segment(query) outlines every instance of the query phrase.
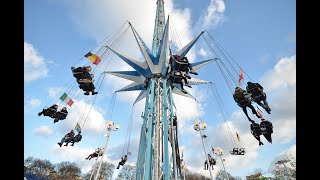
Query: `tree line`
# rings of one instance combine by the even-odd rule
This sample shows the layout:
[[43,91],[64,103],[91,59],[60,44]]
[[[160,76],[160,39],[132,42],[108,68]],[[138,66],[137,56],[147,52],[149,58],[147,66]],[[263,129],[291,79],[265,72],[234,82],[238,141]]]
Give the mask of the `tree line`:
[[[40,177],[46,178],[52,180],[60,179],[67,180],[88,180],[95,177],[97,169],[96,167],[100,164],[97,161],[87,173],[82,173],[81,169],[75,162],[65,161],[54,164],[48,160],[44,159],[40,159],[33,157],[29,157],[24,160],[24,172],[30,174]],[[101,180],[111,180],[113,176],[115,169],[115,165],[107,162],[103,162],[101,166],[98,179]],[[121,169],[119,173],[116,178],[116,180],[135,180],[135,176],[136,170],[135,166],[128,165],[124,165]],[[209,180],[211,179],[199,173],[192,172],[187,169],[186,168],[183,172],[185,179],[192,180]],[[223,176],[223,173],[219,172],[217,178],[218,179]],[[229,173],[230,180],[233,180],[231,175]]]
[[[29,157],[24,160],[24,173],[30,174],[50,180],[89,180],[94,178],[96,174],[98,166],[100,162],[96,162],[92,167],[87,173],[82,173],[81,169],[75,162],[65,161],[54,164],[48,160],[44,159],[40,159],[33,157]],[[115,170],[115,165],[107,162],[103,162],[101,166],[98,179],[101,180],[112,180],[113,175]],[[136,170],[135,166],[128,165],[124,165],[117,176],[115,180],[135,180],[135,176]],[[209,180],[211,179],[199,173],[193,172],[187,169],[182,170],[183,179],[190,180]],[[277,168],[272,173],[275,177],[271,179],[281,179],[283,174],[284,169]],[[217,180],[224,180],[226,173],[223,171],[218,171],[215,178]],[[229,180],[238,180],[242,178],[232,176],[228,171],[227,173]],[[290,169],[290,176],[295,179],[295,169]],[[253,175],[250,177],[247,176],[247,179],[259,179],[262,177],[253,177],[257,175]]]

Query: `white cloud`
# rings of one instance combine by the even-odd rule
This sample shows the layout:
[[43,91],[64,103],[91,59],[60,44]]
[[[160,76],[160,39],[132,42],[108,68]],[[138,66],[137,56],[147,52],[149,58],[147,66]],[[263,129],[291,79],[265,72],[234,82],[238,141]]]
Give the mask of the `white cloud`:
[[[176,7],[174,7],[174,5],[172,1],[166,1],[165,6],[165,12],[166,12],[170,14],[171,21],[171,25],[173,24],[175,29],[178,34],[180,40],[178,44],[177,48],[180,49],[188,43],[196,36],[200,33],[200,30],[196,29],[194,30],[195,34],[192,33],[192,31],[191,12],[189,8],[180,9]],[[188,53],[187,55],[190,62],[194,62],[196,58],[196,54],[193,48]],[[173,39],[173,35],[171,33],[171,40]],[[173,26],[169,27],[172,28],[172,27]],[[181,45],[180,43],[181,40]]]
[[[146,43],[151,50],[155,17],[156,1],[140,0],[133,1],[125,0],[111,1],[95,0],[91,1],[81,0],[76,1],[70,1],[66,2],[73,21],[81,33],[82,33],[95,39],[98,43],[123,23],[127,20],[129,20]],[[165,1],[165,6],[166,20],[169,13],[171,18],[171,23],[174,23],[175,28],[179,35],[182,45],[183,46],[193,39],[191,17],[191,13],[189,8],[180,9],[174,6],[172,0]],[[191,62],[195,59],[195,53],[191,50],[188,55],[188,57]],[[133,49],[137,50],[136,45],[132,45],[124,51],[129,54]],[[201,32],[196,29],[196,35]],[[88,9],[95,9],[95,11],[88,11]],[[128,34],[133,35],[129,30]],[[126,45],[128,42],[128,38],[127,40]]]
[[32,44],[25,42],[24,43],[24,79],[27,83],[28,82],[42,78],[46,77],[48,73],[48,69],[47,68],[43,57],[39,55],[39,54]]
[[50,127],[46,126],[42,126],[35,128],[33,131],[34,134],[40,136],[49,136],[53,134],[53,131]]
[[223,14],[225,10],[225,5],[224,0],[211,0],[210,4],[205,14],[200,17],[201,26],[206,29],[212,27],[210,26],[215,26],[224,21],[224,16]]
[[200,117],[203,112],[203,111],[200,105],[193,99],[178,95],[173,94],[175,95],[173,95],[174,102],[176,106],[177,110],[177,117],[178,117],[180,122],[186,121],[189,120],[194,120],[199,117]]
[[207,50],[206,52],[203,48],[200,48],[199,52],[198,52],[201,56],[206,57],[208,53],[207,54]]
[[[70,11],[70,14],[73,21],[79,29],[81,33],[83,33],[96,39],[97,41],[101,41],[108,34],[128,19],[135,27],[138,31],[144,38],[152,40],[152,35],[153,29],[153,25],[155,14],[156,3],[152,1],[140,0],[133,1],[127,0],[112,1],[94,0],[89,1],[85,0],[76,0],[72,1],[65,2]],[[95,11],[88,11],[88,9],[95,9]]]
[[296,118],[294,117],[295,118],[281,119],[275,119],[276,123],[275,121],[273,125],[274,127],[273,140],[283,144],[288,143],[293,139],[296,137]]
[[101,134],[102,130],[105,130],[107,126],[106,122],[108,121],[103,118],[102,112],[97,111],[96,107],[91,107],[91,104],[87,103],[86,103],[82,100],[74,100],[74,104],[73,104],[71,109],[67,107],[68,113],[67,119],[57,122],[63,125],[63,127],[59,128],[59,132],[60,131],[64,134],[74,128],[77,122],[78,122],[82,129],[82,131],[91,132],[97,135],[97,134]]
[[271,112],[270,119],[274,126],[274,139],[282,143],[287,143],[296,137],[296,56],[295,55],[283,58],[278,61],[273,70],[267,72],[262,78],[262,83],[267,93],[267,99],[272,111]]
[[38,99],[34,98],[29,101],[31,102],[29,102],[32,108],[36,107],[40,105],[40,100]]
[[48,94],[50,98],[52,98],[57,97],[59,92],[61,92],[62,88],[60,87],[50,87],[48,90]]
[[296,55],[294,55],[290,57],[285,57],[279,60],[279,61],[275,66],[273,70],[266,72],[263,78],[262,83],[264,84],[266,92],[280,89],[281,88],[285,88],[289,86],[295,87],[296,83]]
[[39,99],[35,98],[32,98],[30,99],[25,102],[24,109],[27,111],[29,111],[37,107],[41,104],[41,101]]

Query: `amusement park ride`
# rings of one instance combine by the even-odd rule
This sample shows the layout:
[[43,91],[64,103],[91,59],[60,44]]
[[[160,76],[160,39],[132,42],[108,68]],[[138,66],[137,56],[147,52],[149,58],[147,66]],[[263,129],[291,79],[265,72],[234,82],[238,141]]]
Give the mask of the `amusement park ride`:
[[[135,103],[146,97],[145,104],[145,109],[143,117],[143,123],[141,128],[140,139],[137,163],[136,178],[138,180],[142,179],[147,180],[152,179],[156,180],[161,179],[167,180],[172,179],[182,179],[180,159],[177,129],[173,122],[175,115],[173,109],[174,103],[172,97],[173,93],[192,98],[191,94],[182,92],[180,86],[168,80],[167,71],[169,64],[170,55],[169,38],[169,30],[170,16],[165,21],[164,0],[157,0],[157,6],[152,47],[151,52],[140,36],[131,24],[130,25],[141,52],[145,60],[144,62],[138,61],[111,48],[110,49],[124,61],[132,67],[135,71],[111,71],[106,73],[130,80],[134,82],[116,92],[127,91],[142,90],[134,103]],[[203,32],[174,54],[184,57],[189,51],[199,38]],[[213,59],[194,63],[190,63],[194,71],[213,61]],[[191,85],[210,83],[207,81],[192,78],[188,80]]]
[[[198,62],[190,63],[186,56],[201,36],[203,36],[211,51],[214,55],[213,49],[204,36],[205,31],[200,32],[195,38],[176,52],[172,52],[175,47],[170,47],[171,43],[169,32],[170,24],[170,16],[165,16],[163,0],[157,0],[157,5],[152,47],[151,51],[147,46],[132,24],[128,21],[128,26],[125,33],[130,27],[144,59],[144,61],[138,60],[118,51],[115,44],[124,34],[117,30],[118,35],[113,34],[114,40],[111,44],[106,44],[95,54],[90,52],[83,56],[91,60],[95,67],[87,66],[75,68],[71,67],[73,75],[76,78],[80,88],[85,91],[84,95],[94,95],[98,94],[93,83],[94,72],[99,63],[100,68],[102,63],[107,62],[107,65],[95,85],[101,83],[97,89],[100,89],[105,74],[109,74],[129,80],[134,82],[116,91],[112,97],[111,102],[115,101],[116,93],[128,91],[140,91],[140,93],[134,102],[133,105],[145,98],[145,107],[142,115],[143,121],[140,132],[140,138],[136,168],[136,180],[156,180],[183,179],[182,170],[185,166],[180,155],[178,137],[177,115],[174,110],[175,105],[173,98],[173,93],[190,98],[195,99],[189,92],[183,89],[183,85],[191,87],[191,85],[210,84],[221,113],[226,123],[225,112],[221,109],[222,100],[212,82],[191,77],[188,73],[197,75],[196,70],[214,61],[216,61],[231,91],[231,85],[233,82],[236,87],[235,92],[233,95],[234,99],[244,112],[251,123],[251,134],[259,141],[259,145],[264,145],[260,140],[260,135],[264,135],[267,140],[272,144],[271,134],[273,133],[272,128],[272,123],[262,118],[262,113],[257,114],[251,104],[252,100],[262,107],[270,114],[271,110],[266,101],[266,96],[263,92],[263,87],[257,83],[248,82],[247,92],[239,87],[231,73],[227,68],[225,64],[221,64],[227,69],[224,73],[218,63],[225,63],[218,60],[221,58],[215,58]],[[80,142],[82,138],[81,131],[81,126],[83,129],[88,115],[78,114],[81,116],[78,121],[75,128],[78,133],[75,137],[73,129],[58,143],[60,148],[65,141],[67,147],[69,142],[76,143]],[[105,55],[112,54],[117,56],[134,69],[131,71],[105,71],[111,61],[101,61]],[[58,105],[55,104],[50,107],[37,114],[40,115],[48,116],[54,119],[54,123],[66,119],[68,112],[65,106],[57,113]],[[98,178],[103,158],[104,150],[106,150],[113,124],[109,122],[107,140],[103,152],[99,154],[93,152],[94,157],[102,156],[100,162],[95,178]],[[59,99],[71,107],[73,103],[71,96],[80,91],[74,91],[70,97],[65,92]],[[263,121],[259,124],[249,118],[246,108],[251,107],[253,113]],[[197,121],[194,127],[195,130],[200,132],[201,138],[207,137],[201,134],[201,130],[206,128],[206,124]],[[238,147],[229,152],[233,155],[245,155],[244,147]],[[239,79],[243,79],[242,67],[240,75],[232,66],[233,74],[239,75]],[[232,65],[224,54],[224,49],[218,44],[217,46],[230,65]],[[128,153],[118,166],[124,165],[127,160]],[[211,162],[208,158],[204,145],[203,145],[207,163]],[[217,43],[208,32],[208,35],[213,43]],[[240,142],[240,136],[236,133],[238,141]],[[113,104],[110,109],[112,117]],[[229,83],[226,74],[230,76]],[[94,96],[91,106],[94,102],[96,96]],[[210,176],[212,180],[211,171],[209,167]],[[99,80],[103,73],[102,81]],[[221,154],[222,150],[219,155],[222,162]],[[115,130],[120,129],[117,125]],[[253,86],[248,89],[249,84]],[[182,80],[185,80],[184,85]],[[91,176],[93,176],[93,170]]]

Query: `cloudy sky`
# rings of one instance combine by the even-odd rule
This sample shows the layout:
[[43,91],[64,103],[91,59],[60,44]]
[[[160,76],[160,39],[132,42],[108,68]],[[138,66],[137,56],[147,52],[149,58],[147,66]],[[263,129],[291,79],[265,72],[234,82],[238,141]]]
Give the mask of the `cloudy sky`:
[[[96,0],[25,0],[24,16],[24,157],[33,156],[55,162],[67,160],[77,162],[84,172],[88,171],[94,162],[83,159],[98,147],[104,145],[105,140],[102,136],[105,132],[106,122],[110,119],[121,126],[119,130],[113,133],[110,139],[105,159],[110,162],[116,164],[126,151],[128,145],[132,154],[127,162],[131,164],[136,163],[140,129],[142,121],[141,114],[144,110],[144,100],[137,103],[132,110],[132,104],[139,92],[118,93],[113,104],[113,92],[130,82],[107,74],[103,80],[99,72],[95,74],[96,81],[101,80],[98,96],[84,96],[78,89],[70,70],[70,66],[82,66],[88,63],[87,59],[81,58],[89,51],[96,52],[99,45],[107,36],[111,34],[128,19],[151,49],[156,5],[156,0],[116,0],[112,1]],[[186,88],[199,102],[178,95],[174,95],[180,131],[179,135],[180,149],[183,150],[184,158],[190,170],[200,172],[209,177],[209,172],[203,170],[204,152],[202,148],[199,134],[191,128],[195,120],[200,119],[209,125],[204,133],[208,136],[205,141],[206,148],[223,147],[226,168],[232,175],[244,177],[260,169],[267,175],[274,166],[274,162],[291,154],[295,159],[296,136],[296,1],[284,0],[259,1],[188,0],[165,0],[165,13],[170,15],[172,25],[170,38],[180,47],[186,44],[202,31],[207,30],[214,39],[225,49],[247,74],[243,77],[245,82],[251,79],[264,86],[272,114],[262,113],[269,120],[274,124],[273,143],[269,143],[261,136],[264,145],[260,146],[250,133],[249,122],[232,98],[231,92],[216,63],[212,63],[199,70],[198,78],[213,82],[222,101],[225,116],[222,115],[210,85],[198,85],[191,89]],[[75,102],[72,107],[68,107],[69,113],[67,119],[54,124],[50,118],[36,115],[44,108],[56,103],[63,106],[59,98],[64,92],[68,92]],[[83,140],[73,147],[58,147],[57,142],[78,123],[83,124]],[[214,57],[206,43],[204,38],[200,38],[188,56],[191,62],[209,59]],[[143,59],[134,40],[132,32],[128,31],[124,39],[119,42],[118,50],[138,59]],[[108,64],[107,70],[130,70],[129,66],[111,54],[101,63]],[[246,156],[233,156],[228,152],[236,145],[246,147]],[[241,136],[241,143],[237,144],[233,140],[236,131]],[[218,159],[214,173],[222,167],[221,163]],[[128,144],[129,130],[132,115],[131,139]],[[113,112],[110,108],[114,104]]]

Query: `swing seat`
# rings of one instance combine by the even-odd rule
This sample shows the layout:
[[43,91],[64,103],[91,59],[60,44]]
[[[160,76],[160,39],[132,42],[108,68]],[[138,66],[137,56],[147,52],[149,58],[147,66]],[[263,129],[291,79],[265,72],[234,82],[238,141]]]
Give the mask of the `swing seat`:
[[232,151],[229,152],[233,155],[244,155],[245,153],[245,152],[244,148],[239,148],[241,149],[235,148],[234,147]]

